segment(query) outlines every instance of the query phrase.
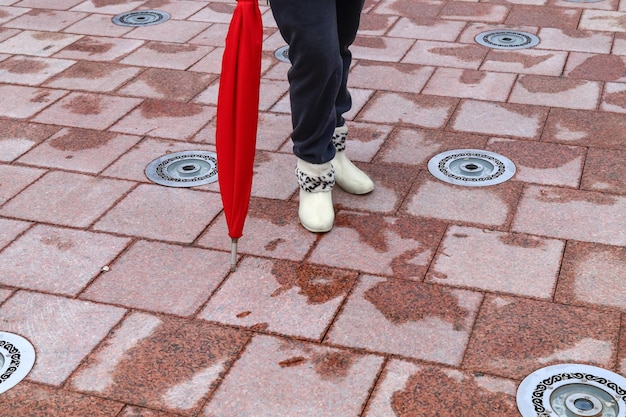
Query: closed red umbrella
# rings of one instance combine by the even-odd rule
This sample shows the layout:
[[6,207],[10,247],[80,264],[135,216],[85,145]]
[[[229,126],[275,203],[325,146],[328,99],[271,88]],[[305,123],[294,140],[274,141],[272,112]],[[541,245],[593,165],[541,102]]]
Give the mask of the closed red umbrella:
[[231,270],[234,270],[236,263],[237,241],[242,234],[246,216],[248,211],[252,182],[257,130],[263,27],[257,0],[238,0],[231,21],[225,44],[219,90],[216,124],[216,145],[218,164],[218,179],[229,235],[232,239],[232,248]]

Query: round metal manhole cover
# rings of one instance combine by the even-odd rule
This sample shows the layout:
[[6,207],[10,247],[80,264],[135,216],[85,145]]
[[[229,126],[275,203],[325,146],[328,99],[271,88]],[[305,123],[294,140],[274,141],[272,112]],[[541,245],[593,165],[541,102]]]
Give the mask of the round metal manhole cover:
[[170,14],[166,12],[155,10],[142,10],[138,11],[134,11],[120,14],[112,18],[113,23],[117,25],[124,26],[136,27],[154,25],[166,22],[170,18]]
[[430,159],[428,163],[428,169],[432,175],[441,180],[452,184],[466,186],[486,186],[498,184],[508,180],[515,174],[516,169],[514,163],[504,156],[488,151],[472,149],[450,150],[439,154]]
[[505,30],[493,30],[480,33],[475,38],[476,42],[481,45],[496,49],[507,49],[512,50],[530,48],[539,44],[539,38],[533,34],[519,31]]
[[25,378],[32,368],[35,361],[35,351],[31,343],[23,337],[12,333],[0,332],[0,394],[1,394],[12,388]]
[[290,63],[289,54],[289,46],[283,46],[275,51],[275,56],[278,60],[283,62]]
[[574,364],[560,364],[539,369],[525,378],[519,386],[516,399],[518,408],[523,417],[626,417],[626,378],[604,369],[588,365]]
[[190,187],[208,184],[217,181],[217,158],[216,153],[204,151],[184,151],[163,156],[151,162],[146,168],[145,172],[147,177],[152,181],[158,184],[173,187]]

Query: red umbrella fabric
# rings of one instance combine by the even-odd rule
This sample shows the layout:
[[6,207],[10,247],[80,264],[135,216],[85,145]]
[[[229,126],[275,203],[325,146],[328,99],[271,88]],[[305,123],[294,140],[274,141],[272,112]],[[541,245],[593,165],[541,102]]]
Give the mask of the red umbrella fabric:
[[229,235],[232,239],[232,250],[231,269],[234,270],[236,262],[237,239],[241,237],[249,205],[252,182],[257,130],[263,27],[261,16],[257,0],[238,0],[231,21],[225,44],[219,88],[216,124],[216,145],[218,165],[218,179]]

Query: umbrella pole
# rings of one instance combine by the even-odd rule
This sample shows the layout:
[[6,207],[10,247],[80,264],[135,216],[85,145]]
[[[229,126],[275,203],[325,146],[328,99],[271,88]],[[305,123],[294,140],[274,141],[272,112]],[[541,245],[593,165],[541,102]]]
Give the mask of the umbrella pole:
[[234,238],[232,239],[231,248],[231,272],[233,272],[236,270],[237,256],[237,247],[238,239]]

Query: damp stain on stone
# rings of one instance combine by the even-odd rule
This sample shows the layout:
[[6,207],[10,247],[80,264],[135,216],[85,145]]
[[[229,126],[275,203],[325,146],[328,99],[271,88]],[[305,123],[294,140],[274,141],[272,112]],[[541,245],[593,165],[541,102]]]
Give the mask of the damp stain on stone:
[[48,92],[42,91],[37,94],[30,99],[29,101],[35,103],[45,103],[49,101],[50,93]]
[[536,169],[549,169],[560,168],[582,157],[580,148],[557,145],[553,145],[542,143],[530,143],[526,141],[501,140],[493,143],[490,147],[494,150],[504,155],[508,155],[520,165],[526,167]]
[[517,415],[515,396],[504,392],[494,392],[479,385],[475,377],[468,377],[461,380],[447,375],[444,371],[433,367],[425,367],[415,374],[411,375],[403,388],[393,393],[390,399],[390,405],[396,417],[413,417],[433,415],[440,417],[456,417],[460,416],[473,417],[480,417],[492,415],[505,416]]
[[419,285],[411,281],[390,279],[378,283],[364,292],[364,299],[371,303],[387,320],[397,325],[401,325],[411,322],[419,322],[428,317],[436,317],[451,324],[455,330],[464,330],[469,311],[459,305],[458,299],[451,290],[437,285]]
[[40,237],[40,242],[45,245],[49,246],[53,246],[60,250],[64,252],[68,251],[73,248],[75,244],[72,240],[63,238],[57,235],[53,235],[51,236],[44,236]]
[[307,361],[306,357],[300,356],[296,356],[279,362],[279,366],[284,368],[298,366],[306,363]]
[[49,141],[49,145],[55,149],[63,151],[78,151],[101,148],[109,143],[115,136],[115,134],[85,129],[69,129],[65,134],[55,137]]
[[15,74],[35,74],[45,70],[48,66],[46,63],[41,61],[30,59],[15,58],[15,59],[8,60],[0,64],[0,69],[6,70],[7,72]]
[[10,17],[9,13],[2,10],[0,10],[0,19],[1,19],[5,18]]
[[360,26],[359,25],[360,30],[371,31],[381,31],[386,29],[388,24],[388,19],[386,16],[378,15],[369,15],[365,14],[367,15],[363,15]]
[[92,95],[79,94],[71,99],[69,102],[63,105],[64,108],[75,114],[86,115],[96,115],[101,113],[103,109],[102,98]]
[[492,61],[512,63],[519,63],[526,69],[534,67],[545,62],[554,57],[554,54],[535,55],[531,55],[519,52],[511,51],[499,51],[495,50],[489,52],[488,60]]
[[374,49],[381,49],[381,50],[386,48],[386,43],[382,37],[358,36],[352,45],[359,47],[369,48]]
[[156,43],[150,43],[147,48],[156,52],[167,54],[172,54],[190,52],[195,52],[199,47],[191,44],[184,44],[162,43]]
[[573,69],[568,76],[574,78],[586,80],[607,81],[615,81],[623,78],[626,74],[626,64],[624,61],[623,57],[615,55],[594,55],[594,56],[587,58],[584,62]]
[[251,313],[251,311],[244,311],[242,312],[237,314],[236,317],[241,319],[242,318],[248,317]]
[[143,8],[150,9],[158,9],[162,7],[173,3],[169,0],[149,0],[149,1],[143,4]]
[[[281,201],[266,199],[258,199],[254,198],[250,200],[249,217],[253,217],[257,219],[264,220],[270,222],[276,226],[286,226],[290,224],[291,212],[292,208]],[[264,154],[263,152],[257,152],[255,159]]]
[[207,7],[211,10],[217,13],[221,13],[231,15],[236,7],[229,3],[213,2],[211,2]]
[[337,351],[333,350],[328,352],[314,354],[311,360],[315,371],[324,380],[341,380],[348,376],[351,369],[355,362],[355,355],[351,353],[343,351]]
[[506,245],[530,249],[534,249],[539,248],[545,246],[545,242],[541,239],[530,236],[514,233],[504,234],[499,236],[499,240]]
[[97,39],[91,38],[83,38],[65,48],[66,51],[75,51],[88,53],[91,55],[98,54],[102,54],[110,51],[116,44],[109,42],[103,42]]
[[202,113],[203,107],[200,105],[184,103],[185,102],[153,100],[146,100],[140,107],[141,115],[147,119],[166,117],[176,118],[179,117],[191,117]]
[[97,8],[101,8],[109,6],[113,6],[125,4],[129,1],[127,0],[91,0],[92,4]]
[[622,108],[626,108],[626,91],[621,91],[619,92],[609,93],[605,93],[604,102],[607,104],[620,107]]
[[529,92],[534,93],[561,93],[567,91],[573,90],[581,86],[585,85],[585,81],[566,78],[560,78],[541,76],[525,76],[520,79],[520,85]]
[[486,53],[484,49],[476,45],[465,45],[467,46],[451,47],[438,47],[429,49],[428,52],[432,53],[437,55],[444,56],[454,57],[462,61],[467,62],[473,62],[478,60],[482,60]]
[[183,71],[160,69],[149,69],[141,75],[140,80],[144,82],[151,88],[163,96],[172,99],[180,99],[185,100],[195,95],[204,88],[209,85],[214,78],[214,76],[206,74]]
[[464,69],[459,79],[462,84],[471,85],[476,85],[483,81],[486,77],[486,73],[482,71]]
[[604,193],[592,192],[579,192],[566,190],[550,189],[545,189],[541,188],[537,194],[536,199],[539,201],[549,203],[565,204],[578,202],[599,205],[603,205],[607,206],[617,204],[617,198]]
[[355,282],[357,277],[357,273],[338,270],[331,268],[324,267],[287,261],[275,261],[272,268],[272,274],[280,286],[270,296],[276,297],[296,287],[299,288],[298,294],[305,296],[309,304],[323,304],[341,296],[346,295]]
[[427,2],[411,0],[397,0],[392,3],[391,7],[399,16],[403,16],[411,20],[413,23],[418,24],[425,18],[432,18],[438,15],[442,7],[440,2]]
[[84,79],[94,79],[103,78],[110,74],[114,68],[106,64],[99,63],[93,62],[86,62],[82,61],[73,66],[62,74],[61,77],[65,78]]
[[[67,35],[54,32],[36,32],[31,35],[33,39],[41,41],[47,41],[45,40],[56,41],[66,39]],[[50,45],[48,48],[51,47]]]
[[582,39],[589,38],[592,36],[592,32],[568,28],[563,28],[565,29],[560,29],[563,34],[568,37],[578,39]]
[[277,249],[281,244],[286,242],[286,240],[282,238],[276,238],[267,243],[264,247],[265,250],[269,251],[273,251]]

